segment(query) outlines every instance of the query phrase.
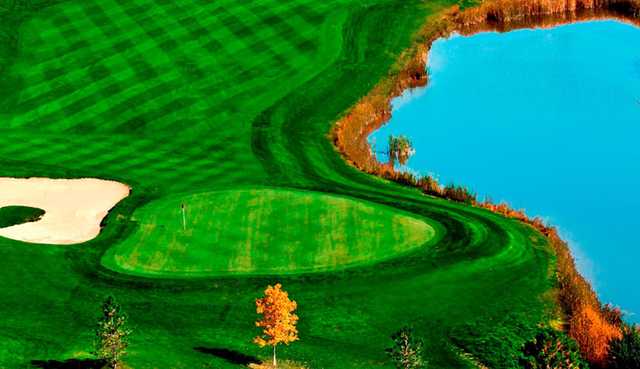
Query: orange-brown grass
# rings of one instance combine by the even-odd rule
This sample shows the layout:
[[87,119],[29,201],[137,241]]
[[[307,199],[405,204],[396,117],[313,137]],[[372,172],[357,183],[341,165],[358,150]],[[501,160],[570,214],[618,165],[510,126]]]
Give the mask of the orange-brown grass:
[[597,307],[595,308],[587,305],[582,307],[571,317],[569,329],[569,334],[577,341],[584,356],[589,362],[601,367],[607,362],[610,341],[622,337],[621,329],[613,325],[606,321]]
[[640,3],[636,0],[491,0],[483,3],[479,6],[471,8],[458,14],[455,21],[461,27],[461,31],[466,31],[474,33],[489,27],[505,26],[505,30],[524,27],[547,27],[570,22],[595,18],[604,18],[619,17],[631,22],[640,15]]

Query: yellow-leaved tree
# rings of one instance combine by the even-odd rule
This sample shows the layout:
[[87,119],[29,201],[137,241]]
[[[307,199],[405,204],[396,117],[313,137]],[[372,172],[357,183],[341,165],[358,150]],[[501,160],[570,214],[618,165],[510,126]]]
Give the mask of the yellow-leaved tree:
[[289,298],[288,293],[282,290],[282,286],[279,283],[274,286],[268,286],[264,293],[264,297],[256,300],[256,310],[258,314],[262,315],[262,318],[256,322],[256,326],[262,328],[262,333],[253,340],[261,347],[268,346],[273,346],[273,367],[277,368],[276,353],[276,346],[281,343],[288,344],[299,339],[296,325],[299,317],[293,312],[297,309],[297,303]]

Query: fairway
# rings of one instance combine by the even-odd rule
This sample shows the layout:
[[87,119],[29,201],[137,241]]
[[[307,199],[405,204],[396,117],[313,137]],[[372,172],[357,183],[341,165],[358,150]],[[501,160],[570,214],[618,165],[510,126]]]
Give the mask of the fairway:
[[[435,229],[418,219],[378,205],[310,192],[261,189],[205,193],[153,202],[135,211],[132,218],[137,224],[135,232],[124,241],[108,251],[103,258],[103,264],[116,270],[136,274],[174,276],[208,276],[232,274],[277,274],[341,269],[345,267],[379,261],[401,254],[426,244],[435,236]],[[185,206],[184,229],[181,208]]]
[[[150,0],[0,0],[0,177],[101,178],[128,184],[132,192],[111,210],[98,237],[80,245],[40,246],[0,237],[0,368],[56,368],[69,359],[89,360],[101,302],[108,293],[115,296],[129,316],[134,331],[126,364],[133,369],[239,369],[247,366],[218,353],[233,352],[232,358],[268,359],[270,352],[255,345],[255,300],[268,284],[279,282],[299,304],[299,341],[279,350],[281,358],[305,364],[310,369],[393,368],[385,352],[393,332],[410,323],[425,342],[425,354],[432,369],[475,368],[474,359],[493,369],[513,368],[520,345],[532,337],[535,327],[555,315],[550,295],[554,259],[546,239],[530,227],[482,210],[425,196],[418,191],[359,172],[344,161],[328,138],[333,123],[392,69],[424,21],[457,3],[452,0],[327,0],[218,0],[214,1]],[[180,210],[185,204],[185,226]]]

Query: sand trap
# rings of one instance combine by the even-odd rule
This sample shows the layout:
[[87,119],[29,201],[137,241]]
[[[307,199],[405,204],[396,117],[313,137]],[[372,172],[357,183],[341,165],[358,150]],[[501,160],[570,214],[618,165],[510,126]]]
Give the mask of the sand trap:
[[96,179],[4,178],[0,176],[0,207],[11,206],[25,206],[43,209],[45,213],[39,221],[0,228],[0,236],[26,242],[45,244],[74,244],[88,241],[96,237],[101,229],[100,224],[102,220],[117,203],[130,194],[130,187],[118,182]]

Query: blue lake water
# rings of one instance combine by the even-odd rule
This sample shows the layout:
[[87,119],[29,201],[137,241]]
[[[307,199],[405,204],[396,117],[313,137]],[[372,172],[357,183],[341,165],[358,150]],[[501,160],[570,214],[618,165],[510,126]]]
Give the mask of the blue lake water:
[[640,322],[640,290],[640,234],[640,141],[640,29],[616,21],[595,21],[562,26],[553,29],[521,30],[505,33],[481,33],[469,37],[455,36],[435,42],[429,56],[429,87],[409,92],[393,101],[394,111],[392,120],[369,138],[379,152],[385,150],[389,134],[406,134],[413,142],[416,152],[407,165],[410,170],[423,174],[433,173],[443,184],[453,182],[470,186],[481,198],[488,194],[494,202],[505,200],[516,208],[525,208],[529,215],[539,215],[558,227],[563,237],[569,241],[580,270],[593,284],[603,302],[613,302],[628,313],[627,320]]

